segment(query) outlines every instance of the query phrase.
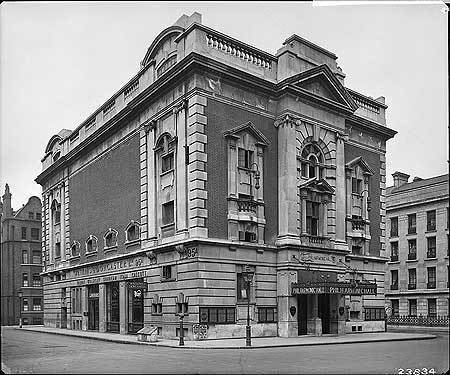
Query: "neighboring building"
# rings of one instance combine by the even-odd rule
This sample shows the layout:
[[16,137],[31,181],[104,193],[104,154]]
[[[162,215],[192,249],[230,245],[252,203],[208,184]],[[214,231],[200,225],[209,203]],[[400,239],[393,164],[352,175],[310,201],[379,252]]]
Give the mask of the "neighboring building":
[[426,179],[416,178],[408,184],[409,175],[399,172],[394,172],[394,186],[387,188],[387,214],[388,220],[387,231],[390,260],[387,264],[387,270],[385,282],[386,298],[393,316],[422,316],[427,317],[448,316],[449,308],[449,174]]
[[[41,272],[42,268],[41,251],[42,246],[41,241],[41,213],[42,207],[40,199],[35,196],[30,197],[27,203],[18,210],[14,212],[11,205],[11,193],[7,183],[0,205],[0,212],[1,273],[1,325],[18,325],[21,316],[24,324],[43,324],[43,293]],[[19,296],[20,291],[23,297]]]
[[[184,325],[187,337],[194,338],[206,327],[207,338],[244,337],[249,302],[253,336],[290,336],[384,330],[385,194],[386,141],[397,133],[386,127],[384,97],[374,99],[344,87],[344,75],[334,54],[296,35],[289,37],[275,56],[201,25],[200,13],[184,16],[157,36],[146,52],[138,73],[74,131],[63,130],[49,140],[43,160],[43,171],[35,180],[43,186],[44,242],[44,325],[77,329],[132,333],[143,327],[157,327],[161,336],[172,337],[179,335],[177,309],[187,309]],[[251,289],[247,292],[246,274],[251,278]]]

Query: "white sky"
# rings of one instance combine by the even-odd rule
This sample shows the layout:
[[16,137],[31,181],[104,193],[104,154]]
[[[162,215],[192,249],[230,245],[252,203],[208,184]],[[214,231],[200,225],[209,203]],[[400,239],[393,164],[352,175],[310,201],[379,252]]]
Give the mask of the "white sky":
[[277,3],[137,2],[43,3],[9,2],[0,5],[1,96],[0,119],[0,195],[4,190],[4,183],[9,183],[13,196],[13,208],[18,209],[32,195],[41,195],[41,188],[33,181],[42,169],[40,161],[49,138],[64,128],[73,130],[139,70],[139,64],[153,40],[163,29],[171,25],[183,14],[201,13],[203,24],[263,50],[275,54],[286,38],[295,33],[335,53],[338,57],[338,63],[347,76],[344,85],[374,98],[382,95],[386,97],[388,126],[399,132],[387,146],[387,184],[392,185],[391,174],[396,170],[424,178],[447,173],[448,143],[448,127],[447,29],[448,15],[444,4],[427,4],[324,6],[314,6],[310,3]]

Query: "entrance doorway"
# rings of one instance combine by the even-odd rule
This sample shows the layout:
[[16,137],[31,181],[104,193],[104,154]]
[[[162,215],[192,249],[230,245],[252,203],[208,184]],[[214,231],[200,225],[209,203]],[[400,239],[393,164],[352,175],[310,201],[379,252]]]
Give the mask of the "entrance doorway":
[[88,330],[99,330],[99,285],[92,285],[88,287]]
[[67,309],[66,307],[62,307],[61,310],[61,328],[67,328]]
[[297,312],[298,322],[298,335],[306,335],[307,333],[307,295],[305,294],[300,294],[297,296],[298,304]]
[[[133,287],[128,290],[128,315],[129,319],[128,328],[128,333],[136,333],[144,327],[144,296],[145,288],[140,288]],[[129,283],[135,285],[144,284],[143,279],[136,279]]]
[[328,334],[331,332],[330,329],[330,295],[328,294],[319,294],[318,297],[318,315],[322,322],[322,334]]

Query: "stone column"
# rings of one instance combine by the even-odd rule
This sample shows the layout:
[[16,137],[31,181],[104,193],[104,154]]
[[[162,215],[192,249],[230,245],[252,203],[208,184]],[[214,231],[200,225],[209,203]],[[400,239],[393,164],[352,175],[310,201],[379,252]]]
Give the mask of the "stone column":
[[128,301],[126,281],[120,281],[119,284],[119,308],[120,330],[120,334],[127,334],[128,332]]
[[[339,294],[337,295],[338,305],[338,334],[340,335],[345,334],[346,328],[346,316],[345,299],[345,295]],[[343,311],[342,315],[341,311]]]
[[148,240],[156,240],[156,212],[155,179],[155,153],[153,149],[154,147],[155,138],[156,121],[152,121],[149,125],[146,131],[147,131],[147,190],[147,220]]
[[308,305],[311,306],[307,309],[311,312],[310,313],[308,317],[307,328],[307,333],[310,334],[317,336],[321,336],[322,334],[322,325],[321,318],[318,317],[318,297],[317,293],[312,295],[308,296]]
[[177,140],[176,160],[174,161],[176,165],[176,182],[175,186],[176,190],[176,232],[188,232],[187,219],[187,183],[186,172],[187,168],[186,161],[186,122],[186,118],[187,102],[183,99],[174,110],[174,117]]
[[[289,270],[284,270],[277,273],[277,284],[278,306],[278,333],[280,337],[298,337],[298,305],[296,296],[291,296],[291,282],[297,282],[297,271]],[[296,312],[292,317],[290,310],[291,307],[295,307]]]
[[299,242],[297,230],[298,205],[297,198],[297,181],[296,138],[296,125],[298,121],[289,115],[285,115],[282,119],[276,121],[274,125],[278,128],[278,192],[279,234],[277,244],[290,243],[293,241]]
[[106,332],[107,330],[107,319],[106,298],[106,286],[104,283],[100,284],[99,285],[99,332]]
[[87,314],[88,310],[88,293],[87,286],[83,286],[81,289],[81,308],[83,316],[82,317],[82,330],[86,331],[88,328],[88,318]]
[[346,136],[338,132],[336,134],[336,234],[335,249],[347,250],[348,246],[345,240],[346,236],[346,192],[345,169],[344,140]]
[[300,195],[301,199],[301,234],[303,235],[307,235],[307,231],[306,220],[307,216],[306,213],[307,207],[306,209],[307,203],[307,199],[306,201],[307,195],[308,194],[304,191],[301,191]]

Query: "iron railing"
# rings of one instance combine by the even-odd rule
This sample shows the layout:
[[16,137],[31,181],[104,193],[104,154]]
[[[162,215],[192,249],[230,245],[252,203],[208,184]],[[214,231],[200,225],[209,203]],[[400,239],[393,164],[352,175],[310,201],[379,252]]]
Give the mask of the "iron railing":
[[449,315],[443,316],[413,316],[407,315],[409,316],[391,316],[387,317],[387,323],[391,325],[395,325],[399,326],[403,325],[422,326],[435,326],[444,327],[449,325]]

